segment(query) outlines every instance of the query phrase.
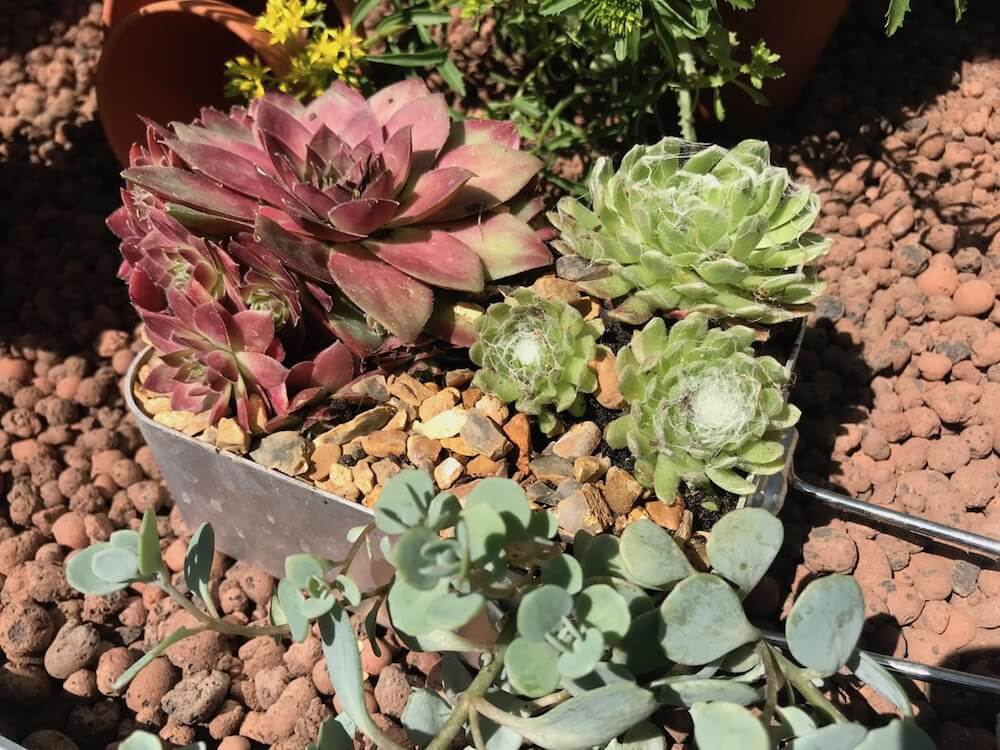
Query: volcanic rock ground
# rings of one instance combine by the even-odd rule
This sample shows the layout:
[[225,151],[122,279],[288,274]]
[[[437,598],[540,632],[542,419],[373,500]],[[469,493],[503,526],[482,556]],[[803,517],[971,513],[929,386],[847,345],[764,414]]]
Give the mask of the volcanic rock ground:
[[[117,202],[118,170],[96,124],[93,79],[100,42],[99,5],[63,0],[26,0],[0,20],[0,490],[0,730],[31,748],[107,748],[141,723],[175,745],[202,738],[226,750],[265,746],[301,749],[335,705],[316,639],[289,648],[264,638],[245,642],[209,634],[167,650],[120,696],[109,687],[147,645],[184,622],[186,616],[152,590],[82,598],[65,583],[62,563],[72,552],[133,525],[148,506],[159,511],[167,565],[180,571],[187,534],[147,448],[124,408],[118,382],[138,348],[125,292],[115,277],[117,250],[102,221]],[[902,32],[887,42],[880,32],[879,3],[852,14],[838,33],[795,116],[770,135],[777,156],[824,199],[819,229],[834,240],[821,274],[830,284],[811,321],[792,399],[805,411],[796,466],[802,475],[880,504],[1000,538],[1000,304],[1000,239],[996,239],[1000,138],[1000,38],[991,22],[970,18],[955,29],[944,11],[919,6]],[[755,616],[774,619],[789,603],[785,600],[815,574],[852,573],[865,589],[869,618],[864,645],[886,653],[1000,676],[1000,571],[995,563],[861,524],[790,497],[785,512],[788,541],[784,555],[750,600]],[[916,685],[918,719],[944,748],[995,749],[996,699],[963,691]],[[370,685],[370,708],[393,733],[411,684],[438,681],[435,656],[409,654],[388,643],[378,659],[368,646],[362,656]],[[263,572],[219,557],[219,601],[226,614],[245,622],[262,618],[274,581]],[[843,690],[860,719],[892,710],[876,696]],[[687,726],[670,720],[675,747],[686,747]]]

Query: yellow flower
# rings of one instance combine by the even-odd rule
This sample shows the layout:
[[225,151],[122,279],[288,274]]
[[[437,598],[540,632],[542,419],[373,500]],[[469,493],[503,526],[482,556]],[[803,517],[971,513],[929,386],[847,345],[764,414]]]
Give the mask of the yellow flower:
[[255,57],[252,61],[245,56],[239,56],[225,63],[226,89],[227,95],[249,99],[259,98],[265,93],[266,85],[271,70]]
[[267,0],[266,10],[256,21],[255,28],[267,32],[271,36],[270,43],[277,45],[284,44],[305,29],[311,28],[315,23],[314,17],[322,13],[325,9],[325,5],[318,0]]
[[316,69],[331,73],[337,78],[353,86],[358,86],[360,82],[359,77],[360,62],[366,57],[362,38],[353,33],[351,25],[340,28],[328,28],[323,30],[310,41],[306,49],[306,55]]
[[327,76],[324,71],[317,69],[310,58],[306,53],[301,53],[291,59],[288,72],[283,76],[279,84],[279,90],[297,97],[316,97],[323,93],[327,86]]

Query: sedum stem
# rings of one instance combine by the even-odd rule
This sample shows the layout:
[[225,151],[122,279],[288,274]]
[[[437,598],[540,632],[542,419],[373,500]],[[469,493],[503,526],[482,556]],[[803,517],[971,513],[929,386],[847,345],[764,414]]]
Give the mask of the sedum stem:
[[825,714],[835,723],[847,723],[847,719],[832,702],[827,699],[802,670],[787,659],[779,651],[771,649],[771,651],[781,671],[789,682],[809,703]]
[[448,750],[451,746],[453,740],[464,725],[470,713],[470,709],[474,706],[478,707],[486,703],[482,698],[498,676],[503,666],[503,658],[506,646],[498,646],[492,661],[480,670],[467,689],[460,697],[454,710],[440,731],[431,743],[427,746],[426,750]]
[[289,629],[285,626],[246,626],[229,622],[220,618],[214,618],[201,610],[187,597],[182,594],[166,577],[161,574],[156,584],[185,610],[201,622],[205,627],[228,635],[252,637],[278,635],[289,635]]

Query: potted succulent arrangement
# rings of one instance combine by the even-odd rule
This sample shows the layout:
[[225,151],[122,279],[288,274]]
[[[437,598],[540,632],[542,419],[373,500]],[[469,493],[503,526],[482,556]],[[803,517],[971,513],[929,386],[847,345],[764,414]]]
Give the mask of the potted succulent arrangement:
[[[792,185],[786,171],[769,165],[766,143],[690,148],[676,138],[632,149],[617,169],[602,159],[591,176],[589,205],[567,197],[548,216],[558,233],[540,224],[541,201],[529,193],[541,161],[523,151],[511,123],[481,120],[450,121],[443,97],[410,78],[365,98],[339,82],[307,106],[276,92],[226,114],[208,109],[194,125],[149,126],[146,145],[134,148],[121,208],[108,222],[122,241],[122,271],[153,350],[135,363],[127,389],[130,402],[189,522],[212,522],[224,550],[278,572],[286,555],[302,550],[335,558],[343,529],[367,523],[380,492],[392,475],[410,466],[432,470],[437,486],[464,495],[485,477],[514,476],[539,504],[554,507],[564,535],[625,529],[629,522],[650,517],[688,539],[755,490],[755,478],[781,472],[788,458],[780,435],[799,415],[784,399],[789,368],[754,349],[767,330],[737,324],[738,319],[774,324],[802,317],[821,288],[806,265],[825,251],[826,241],[807,232],[818,212],[816,197]],[[560,255],[552,275],[548,238]],[[270,531],[268,544],[252,538],[262,526]]]

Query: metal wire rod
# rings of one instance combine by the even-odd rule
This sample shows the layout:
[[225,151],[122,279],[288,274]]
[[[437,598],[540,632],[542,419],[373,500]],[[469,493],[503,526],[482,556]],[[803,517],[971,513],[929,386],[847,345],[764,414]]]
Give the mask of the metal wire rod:
[[882,522],[894,527],[934,540],[959,544],[996,560],[1000,559],[1000,540],[995,539],[882,507],[871,503],[860,501],[809,483],[793,475],[790,479],[791,488],[829,505],[874,521]]
[[[1000,695],[1000,679],[943,667],[936,667],[908,660],[865,651],[864,653],[889,671],[911,679],[940,684],[946,684],[970,690]],[[758,628],[765,640],[783,648],[787,647],[787,639],[777,632]]]

